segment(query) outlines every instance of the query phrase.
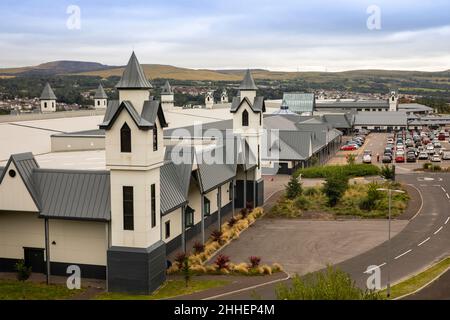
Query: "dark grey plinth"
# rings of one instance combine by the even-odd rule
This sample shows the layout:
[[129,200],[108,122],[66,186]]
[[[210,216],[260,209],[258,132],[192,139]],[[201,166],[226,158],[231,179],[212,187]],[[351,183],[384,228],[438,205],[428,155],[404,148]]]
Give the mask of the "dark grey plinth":
[[111,292],[123,292],[135,294],[150,294],[162,284],[166,278],[166,246],[163,241],[159,241],[148,248],[112,247],[107,252],[108,274],[108,290]]
[[[244,207],[244,180],[236,180],[236,208],[240,208]],[[264,179],[260,178],[256,183],[256,206],[262,206],[264,203]],[[247,185],[246,189],[247,197],[247,202],[253,202],[254,195],[253,190],[254,184],[252,180],[247,180]]]

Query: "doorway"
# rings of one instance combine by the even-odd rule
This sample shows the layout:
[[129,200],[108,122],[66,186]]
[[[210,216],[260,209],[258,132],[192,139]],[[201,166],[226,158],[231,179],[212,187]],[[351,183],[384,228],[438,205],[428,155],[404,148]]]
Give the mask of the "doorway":
[[24,248],[24,257],[25,265],[32,268],[32,272],[35,273],[45,273],[44,249],[38,248]]

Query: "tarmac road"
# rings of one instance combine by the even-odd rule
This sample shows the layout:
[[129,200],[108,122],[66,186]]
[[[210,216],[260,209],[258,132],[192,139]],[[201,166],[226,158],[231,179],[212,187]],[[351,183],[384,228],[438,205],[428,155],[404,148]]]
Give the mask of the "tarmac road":
[[[413,185],[420,190],[423,200],[423,206],[419,212],[399,234],[391,239],[391,254],[390,273],[391,283],[397,282],[411,275],[420,271],[432,263],[449,254],[450,246],[450,173],[420,173],[414,174],[397,175],[397,180]],[[386,286],[388,269],[387,248],[387,241],[380,245],[364,253],[336,265],[341,269],[349,273],[359,286],[365,287],[368,276],[365,272],[369,266],[380,266],[382,287]],[[258,288],[220,297],[220,299],[251,299],[257,296],[263,299],[275,299],[275,288],[277,284],[270,284]]]

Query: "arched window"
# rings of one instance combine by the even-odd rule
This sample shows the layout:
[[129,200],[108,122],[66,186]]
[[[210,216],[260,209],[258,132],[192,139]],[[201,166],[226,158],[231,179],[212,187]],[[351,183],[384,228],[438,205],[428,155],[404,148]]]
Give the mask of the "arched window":
[[121,145],[121,152],[126,153],[130,153],[131,151],[131,131],[127,123],[126,124],[125,122],[120,131]]
[[153,128],[153,151],[157,151],[158,147],[158,134],[157,125],[155,124]]
[[44,102],[44,108],[47,108],[47,102]]
[[98,107],[100,104],[100,100],[98,100],[97,103]]
[[242,114],[242,126],[247,126],[249,125],[249,121],[248,114],[247,110],[244,110]]

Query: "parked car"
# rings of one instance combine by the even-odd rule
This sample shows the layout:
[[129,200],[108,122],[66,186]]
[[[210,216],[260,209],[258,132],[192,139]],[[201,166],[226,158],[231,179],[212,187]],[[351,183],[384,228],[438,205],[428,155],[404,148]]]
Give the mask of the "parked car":
[[372,162],[372,158],[370,154],[364,154],[363,157],[363,163],[370,163]]
[[432,156],[431,159],[432,162],[441,162],[441,159],[439,155],[436,154]]
[[405,161],[405,156],[403,152],[398,152],[395,157],[395,162],[400,163],[406,162]]
[[433,154],[435,153],[434,146],[432,144],[428,144],[426,148],[426,152],[429,154]]
[[385,154],[382,158],[382,163],[391,163],[392,161],[392,156]]
[[420,152],[418,158],[420,160],[428,160],[429,157],[428,153],[424,152]]
[[339,149],[341,150],[344,151],[350,151],[357,150],[358,148],[358,146],[353,144],[348,144],[343,146]]
[[406,162],[416,162],[416,157],[414,153],[408,153],[406,158]]
[[450,160],[450,151],[444,151],[442,155],[442,160]]
[[372,151],[367,149],[363,151],[365,152],[363,153],[364,155],[368,154],[368,155],[372,156]]

